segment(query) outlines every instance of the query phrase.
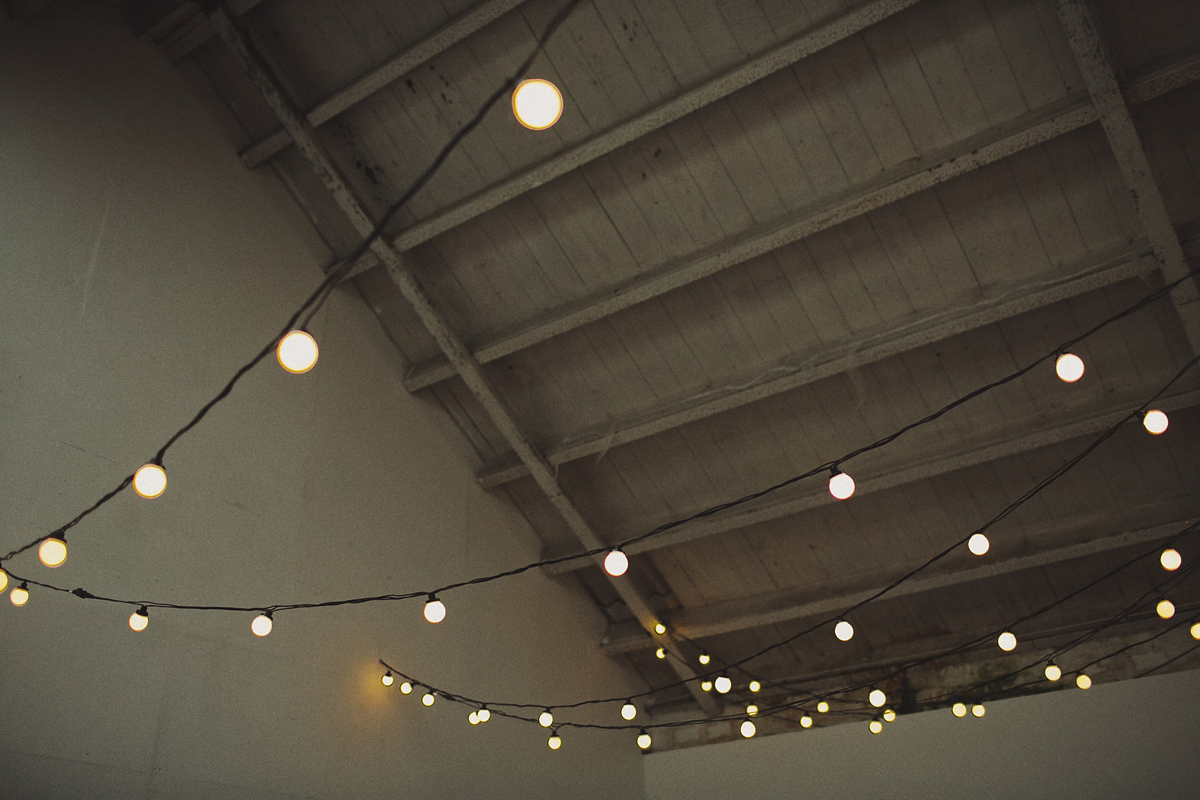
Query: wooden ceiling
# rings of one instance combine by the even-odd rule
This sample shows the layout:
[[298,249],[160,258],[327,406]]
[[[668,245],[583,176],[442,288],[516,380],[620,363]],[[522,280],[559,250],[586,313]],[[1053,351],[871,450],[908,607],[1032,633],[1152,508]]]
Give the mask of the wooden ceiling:
[[[402,210],[354,271],[353,284],[395,343],[409,388],[439,402],[480,454],[480,484],[511,497],[555,557],[613,543],[781,481],[875,441],[1037,358],[1193,268],[1200,223],[1200,6],[1190,0],[582,0],[528,72],[555,81],[567,100],[561,122],[543,133],[519,127],[503,100]],[[613,580],[587,559],[547,568],[583,584],[612,624],[602,644],[658,687],[696,674],[701,649],[728,664],[842,611],[970,533],[1154,393],[1200,349],[1200,305],[1194,280],[1076,346],[1088,369],[1079,384],[1061,383],[1048,364],[844,465],[859,485],[850,501],[833,500],[821,476],[630,547],[631,572]],[[236,144],[249,166],[271,165],[337,255],[347,255],[460,126],[525,58],[565,0],[344,0],[244,0],[230,4],[237,25],[207,18],[192,4],[154,4],[146,36],[213,85],[245,135]],[[843,645],[825,628],[750,662],[747,671],[798,692],[841,685],[986,633],[1080,587],[1180,529],[1200,512],[1200,379],[1189,373],[1158,404],[1172,414],[1169,432],[1156,438],[1129,422],[1074,470],[993,529],[985,560],[958,551],[855,616],[858,636]],[[1049,647],[1132,603],[1163,577],[1151,559],[1025,626],[1035,646]],[[908,673],[909,690],[935,696],[1004,662],[994,644]],[[723,699],[691,685],[655,698],[663,718],[745,702],[740,688]],[[1129,677],[1153,660],[1143,652],[1095,668],[1102,679]],[[672,747],[728,738],[735,728],[719,724],[672,739]],[[1184,582],[1173,593],[1182,611],[1200,609],[1200,587]],[[1187,639],[1184,629],[1150,647],[1165,659]],[[1120,632],[1127,639],[1155,628],[1141,611]],[[646,630],[660,619],[671,631],[657,638]]]

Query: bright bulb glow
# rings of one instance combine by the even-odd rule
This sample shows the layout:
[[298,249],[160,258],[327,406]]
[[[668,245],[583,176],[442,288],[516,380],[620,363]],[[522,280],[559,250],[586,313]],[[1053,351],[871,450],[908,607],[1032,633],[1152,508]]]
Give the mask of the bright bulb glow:
[[896,719],[897,713],[892,709],[886,709],[882,715],[883,720],[888,723],[892,722]]
[[412,683],[408,681],[403,681],[400,685],[399,689],[401,693],[405,695],[409,694],[413,691],[413,687]]
[[604,569],[610,576],[619,577],[625,574],[629,566],[629,559],[620,549],[614,549],[608,553],[604,560]]
[[752,738],[756,732],[756,726],[751,720],[747,719],[741,723],[740,730],[741,735],[745,738]]
[[973,555],[982,556],[986,554],[990,548],[990,542],[987,536],[980,532],[972,534],[968,541],[968,549]]
[[1087,675],[1081,672],[1076,679],[1076,686],[1082,690],[1088,690],[1092,685],[1092,679]]
[[167,483],[167,479],[164,468],[156,464],[146,464],[139,468],[135,473],[133,480],[133,487],[136,493],[147,499],[152,499],[161,495],[165,490]]
[[657,635],[664,635],[666,632],[666,627],[663,623],[659,622],[654,625],[654,633]]
[[4,591],[7,587],[9,581],[8,576],[6,572],[0,569],[0,591]]
[[706,681],[702,681],[701,686],[702,691],[706,692],[710,692],[713,687],[712,681],[704,680]]
[[478,712],[473,710],[468,715],[468,721],[470,725],[475,726],[479,724],[478,716]]
[[751,717],[757,715],[759,711],[759,707],[755,704],[749,704],[746,708],[746,714]]
[[481,707],[477,712],[477,719],[480,724],[486,723],[491,717],[490,710],[485,707]]
[[544,130],[554,125],[561,116],[563,108],[563,99],[561,93],[552,82],[542,79],[527,79],[518,84],[512,95],[512,104],[514,115],[523,126],[532,130]]
[[1198,622],[1193,624],[1190,628],[1190,634],[1193,639],[1200,640],[1200,622]]
[[1158,602],[1156,606],[1156,612],[1159,617],[1165,620],[1174,616],[1175,612],[1175,606],[1170,600],[1164,599]]
[[548,738],[547,742],[549,749],[554,750],[560,749],[562,742],[562,738],[555,733]]
[[1008,652],[1012,651],[1017,646],[1017,639],[1013,633],[1006,631],[998,636],[997,643],[1001,650]]
[[273,623],[271,617],[266,614],[262,614],[254,618],[251,627],[253,633],[259,637],[265,637],[270,633],[273,627]]
[[828,487],[831,494],[834,498],[841,500],[847,499],[854,494],[855,486],[855,482],[850,476],[843,472],[835,471],[829,481]]
[[801,727],[806,728],[811,728],[813,724],[813,718],[808,714],[804,714],[800,719],[800,723]]
[[[1162,553],[1160,557],[1160,562],[1165,571],[1176,571],[1181,565],[1182,561],[1180,553],[1176,550],[1172,548],[1167,548]],[[0,585],[1,590],[3,585]]]
[[1062,675],[1062,669],[1055,664],[1051,663],[1046,666],[1044,672],[1046,679],[1053,682],[1059,680]]
[[655,655],[657,659],[661,660],[666,658],[666,652],[664,648],[660,647],[655,650]]
[[382,686],[388,687],[392,686],[394,682],[394,676],[388,671],[382,676],[381,680]]
[[38,549],[38,557],[45,566],[53,568],[59,566],[64,563],[67,557],[67,546],[64,540],[52,537],[43,541]]
[[952,707],[952,713],[955,717],[962,718],[966,716],[967,712],[967,708],[965,704],[960,702],[955,702]]
[[636,741],[639,748],[643,750],[648,750],[652,745],[652,738],[644,729],[638,736]]
[[294,374],[304,373],[312,369],[318,359],[319,350],[314,338],[306,332],[301,330],[294,330],[285,335],[279,342],[276,349],[277,359],[281,366],[287,371]]
[[755,693],[759,692],[761,688],[761,683],[757,680],[753,680],[748,683],[748,688],[750,692]]
[[443,602],[439,600],[435,597],[431,597],[425,605],[423,613],[426,620],[431,623],[436,624],[444,620],[446,613],[446,608]]
[[845,620],[841,620],[836,625],[834,631],[837,638],[841,641],[845,642],[850,640],[854,634],[854,629],[851,623]]
[[435,703],[436,699],[436,695],[431,692],[428,692],[423,695],[421,700],[422,704],[426,707],[431,707]]
[[540,726],[544,728],[548,728],[554,723],[554,717],[551,711],[547,709],[539,715],[538,721]]
[[877,719],[869,721],[869,731],[873,734],[878,734],[882,733],[884,727],[882,721]]
[[148,611],[144,606],[131,614],[128,621],[129,626],[133,631],[138,632],[145,630],[148,625]]
[[1082,359],[1076,355],[1071,353],[1065,353],[1056,360],[1055,368],[1058,376],[1061,380],[1068,383],[1072,383],[1077,381],[1083,376],[1085,368]]
[[698,662],[702,665],[706,665],[710,663],[711,657],[707,654],[700,654],[698,657]]
[[979,718],[983,717],[986,712],[984,705],[980,704],[974,704],[971,708],[971,712],[974,717]]
[[631,701],[627,701],[622,707],[620,713],[621,717],[626,720],[629,721],[633,720],[636,716],[637,712],[637,708]]
[[14,606],[23,606],[29,601],[29,592],[25,583],[24,583],[10,591],[10,600]]
[[732,682],[730,678],[724,675],[721,675],[716,678],[714,682],[714,687],[718,693],[724,694],[729,692],[732,687]]
[[1154,435],[1162,434],[1168,428],[1169,422],[1167,415],[1163,411],[1155,409],[1146,412],[1143,419],[1143,425],[1148,432]]
[[883,706],[886,702],[886,694],[881,690],[876,688],[871,690],[869,694],[869,701],[872,706],[878,708]]
[[829,703],[823,700],[818,702],[816,708],[819,713],[823,714],[828,712],[830,708]]

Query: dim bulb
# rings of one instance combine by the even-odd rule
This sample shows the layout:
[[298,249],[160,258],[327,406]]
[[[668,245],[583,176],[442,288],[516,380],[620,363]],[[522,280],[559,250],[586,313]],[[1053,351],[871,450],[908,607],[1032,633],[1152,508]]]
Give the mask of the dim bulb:
[[1156,612],[1159,617],[1165,620],[1172,618],[1175,613],[1175,606],[1170,600],[1162,599],[1156,604]]
[[644,728],[637,737],[636,742],[638,747],[643,750],[648,750],[652,745],[652,739],[649,733]]
[[623,706],[621,707],[620,714],[623,719],[629,721],[633,720],[637,714],[637,709],[631,700],[627,700]]
[[629,560],[625,553],[619,549],[614,549],[607,554],[603,563],[604,569],[611,577],[619,577],[625,574],[629,566]]
[[162,466],[154,463],[148,463],[139,468],[135,473],[132,484],[136,493],[142,497],[148,499],[158,498],[164,491],[167,485],[167,476]]
[[698,661],[700,665],[705,665],[710,664],[711,658],[707,653],[698,655]]
[[1056,373],[1061,380],[1068,383],[1073,383],[1079,380],[1083,376],[1085,369],[1082,359],[1077,355],[1070,353],[1064,353],[1057,358],[1055,365]]
[[986,554],[990,548],[990,542],[987,536],[981,532],[976,532],[968,539],[968,549],[973,555],[982,556]]
[[390,671],[388,671],[381,677],[381,682],[383,686],[388,687],[392,686],[394,682],[394,677]]
[[1081,672],[1076,678],[1076,684],[1079,689],[1086,690],[1092,686],[1092,679],[1087,675]]
[[751,680],[748,685],[748,690],[752,693],[756,693],[760,691],[761,687],[761,683],[757,680]]
[[1161,434],[1167,430],[1169,423],[1167,415],[1161,410],[1154,409],[1146,412],[1143,418],[1143,424],[1146,430],[1153,435],[1157,435]]
[[732,681],[727,675],[719,675],[714,682],[714,687],[717,692],[721,694],[726,694],[732,689]]
[[520,124],[531,130],[544,130],[550,128],[560,119],[563,109],[563,97],[558,88],[548,80],[538,78],[522,80],[512,93],[512,106],[514,115]]
[[882,712],[882,717],[884,721],[890,723],[894,721],[897,716],[896,712],[892,709],[887,709]]
[[843,642],[849,641],[854,636],[854,629],[851,623],[843,619],[837,623],[834,630],[836,638]]
[[294,374],[301,374],[311,370],[318,360],[319,350],[314,338],[304,330],[293,330],[280,339],[276,349],[277,361],[287,371]]
[[813,724],[813,719],[811,715],[806,713],[800,717],[800,724],[802,728],[811,728]]
[[28,602],[30,595],[28,590],[28,586],[26,582],[22,582],[19,586],[13,589],[10,593],[10,600],[14,606],[23,606]]
[[759,711],[759,707],[755,704],[750,704],[746,706],[746,715],[752,717],[757,715]]
[[1044,673],[1047,680],[1054,682],[1059,680],[1062,676],[1062,669],[1052,662],[1045,667]]
[[666,651],[663,647],[658,647],[655,651],[655,655],[657,659],[661,660],[666,658]]
[[38,549],[38,557],[45,566],[53,568],[57,567],[64,563],[67,557],[67,545],[63,539],[54,537],[50,537],[42,541]]
[[871,705],[876,708],[882,707],[886,702],[886,694],[881,690],[877,688],[873,688],[870,692],[868,698]]
[[830,710],[830,706],[828,702],[824,700],[820,700],[817,704],[816,708],[818,713],[825,714]]
[[881,734],[884,727],[882,721],[878,719],[874,719],[869,722],[869,731],[873,734]]
[[548,738],[547,742],[549,749],[557,751],[560,748],[562,744],[562,739],[556,732],[552,732],[552,735]]
[[962,718],[966,716],[967,712],[967,708],[965,704],[961,702],[957,702],[952,705],[952,714],[958,718]]
[[273,627],[272,617],[270,612],[264,612],[253,619],[251,627],[254,634],[259,637],[265,637],[270,633]]
[[855,482],[849,475],[834,467],[828,485],[829,492],[835,499],[844,500],[852,496],[855,490]]
[[413,690],[413,684],[406,680],[401,683],[399,687],[400,692],[405,695],[410,694]]
[[431,691],[427,691],[422,697],[421,701],[423,706],[427,707],[431,707],[436,701],[436,695]]
[[743,737],[748,739],[753,737],[756,732],[756,727],[753,721],[746,719],[740,724],[740,732]]
[[985,714],[986,710],[983,704],[974,704],[971,708],[971,712],[974,717],[978,718],[982,718]]
[[423,613],[426,620],[431,623],[436,624],[444,620],[446,616],[446,608],[443,602],[438,599],[435,595],[429,595],[429,598],[424,607]]
[[1180,553],[1176,550],[1172,548],[1167,548],[1162,553],[1160,557],[1160,563],[1164,570],[1169,571],[1176,571],[1181,565],[1182,561]]
[[142,606],[132,613],[129,618],[128,623],[130,629],[136,632],[140,632],[146,629],[148,625],[148,607]]
[[540,714],[538,720],[539,725],[544,728],[550,728],[554,721],[553,712],[548,708]]
[[1012,651],[1017,645],[1017,637],[1011,632],[1006,631],[999,635],[997,639],[997,643],[1001,650],[1008,652]]
[[477,713],[478,722],[481,724],[488,722],[491,716],[490,710],[486,706],[482,706]]

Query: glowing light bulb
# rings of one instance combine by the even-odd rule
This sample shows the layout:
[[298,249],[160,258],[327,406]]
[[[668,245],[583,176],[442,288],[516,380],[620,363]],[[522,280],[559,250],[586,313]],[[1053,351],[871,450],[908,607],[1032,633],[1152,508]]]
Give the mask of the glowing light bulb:
[[636,742],[638,747],[643,750],[648,750],[652,745],[652,739],[649,733],[648,733],[643,729],[637,737]]
[[1154,435],[1162,434],[1168,428],[1169,422],[1167,415],[1161,410],[1154,409],[1147,411],[1143,418],[1143,425],[1148,432]]
[[724,694],[729,692],[732,687],[732,681],[727,675],[721,675],[716,678],[714,682],[714,687],[718,693]]
[[884,721],[890,723],[894,721],[897,716],[896,712],[892,709],[887,709],[882,713],[882,717]]
[[971,553],[977,556],[982,556],[986,554],[990,548],[990,542],[987,536],[981,532],[976,532],[968,539],[968,548]]
[[28,590],[27,583],[22,582],[22,584],[14,589],[10,592],[10,600],[14,606],[23,606],[28,602],[30,594]]
[[255,617],[251,624],[252,632],[259,637],[265,637],[270,633],[273,627],[273,621],[270,613],[266,612]]
[[658,647],[655,652],[655,655],[657,659],[661,660],[666,658],[666,652],[664,648]]
[[547,743],[550,750],[559,750],[562,744],[562,738],[555,732],[548,738]]
[[304,330],[293,330],[284,336],[279,342],[276,349],[277,361],[287,371],[294,374],[302,374],[312,369],[318,359],[319,350],[314,338]]
[[1175,606],[1170,600],[1162,599],[1156,604],[1156,612],[1159,617],[1165,620],[1174,616],[1175,612]]
[[407,681],[404,681],[400,684],[399,689],[402,694],[406,695],[410,694],[413,690],[413,686],[411,682]]
[[1017,646],[1017,639],[1013,633],[1006,631],[998,636],[997,643],[1001,650],[1008,652],[1012,651]]
[[623,719],[630,721],[636,717],[637,709],[631,700],[627,700],[623,706],[621,707],[620,714]]
[[755,704],[749,704],[746,708],[746,714],[751,717],[757,715],[759,711],[759,707]]
[[667,630],[665,625],[661,622],[657,622],[654,626],[654,633],[661,636],[665,634]]
[[971,712],[974,717],[979,718],[983,717],[986,712],[984,705],[980,704],[974,704],[971,708]]
[[604,568],[608,575],[615,577],[619,577],[625,574],[629,566],[629,558],[619,549],[613,549],[606,556],[603,563]]
[[845,642],[849,641],[854,636],[854,629],[851,623],[843,619],[836,624],[834,631],[836,636],[840,641]]
[[822,700],[817,703],[816,709],[819,713],[823,714],[828,712],[830,708],[829,704],[826,700]]
[[1092,679],[1087,675],[1081,672],[1076,678],[1076,684],[1079,689],[1086,690],[1092,686]]
[[1190,626],[1189,633],[1193,639],[1200,640],[1200,621]]
[[703,692],[708,692],[712,691],[713,685],[712,681],[706,680],[701,682],[701,688]]
[[740,733],[745,738],[752,738],[756,732],[756,727],[752,720],[746,719],[740,724]]
[[142,466],[135,473],[132,484],[136,493],[145,499],[152,499],[160,496],[165,490],[167,483],[167,477],[165,471],[160,465],[150,463]]
[[1054,682],[1059,680],[1062,675],[1062,669],[1052,662],[1045,667],[1044,673],[1047,680]]
[[965,704],[961,702],[955,702],[952,707],[952,713],[955,717],[962,718],[966,716],[967,712],[967,708]]
[[128,621],[128,624],[132,631],[139,632],[145,630],[148,625],[148,610],[144,605],[131,614]]
[[1082,359],[1076,355],[1071,353],[1064,353],[1057,358],[1055,365],[1056,373],[1061,380],[1068,383],[1073,383],[1079,380],[1083,376],[1085,368]]
[[477,711],[477,719],[480,724],[483,724],[489,721],[491,714],[489,709],[484,706]]
[[478,711],[472,710],[468,715],[468,721],[470,725],[475,726],[479,724],[478,715]]
[[847,499],[854,494],[855,486],[855,481],[847,474],[834,467],[828,485],[829,492],[835,498],[841,500]]
[[869,731],[873,734],[878,734],[882,733],[884,727],[882,721],[878,719],[874,719],[869,722]]
[[702,665],[706,665],[711,662],[711,657],[707,654],[700,654],[698,657],[698,662]]
[[67,546],[64,540],[59,538],[51,537],[43,540],[38,549],[38,557],[45,566],[53,568],[59,566],[64,563],[67,557]]
[[751,680],[748,685],[748,690],[753,693],[758,693],[761,689],[761,683],[757,680]]
[[0,569],[0,592],[4,591],[7,588],[9,580],[7,574],[4,570]]
[[392,686],[394,682],[394,677],[390,671],[388,671],[381,677],[381,682],[383,686],[388,687]]
[[[1176,550],[1172,548],[1167,548],[1162,553],[1160,557],[1160,563],[1164,570],[1169,571],[1175,571],[1181,566],[1182,560],[1180,553]],[[3,585],[0,585],[1,590]]]
[[813,724],[813,719],[811,715],[807,714],[802,715],[799,722],[802,728],[811,728]]
[[421,701],[423,706],[427,707],[431,707],[436,701],[436,695],[431,691],[425,693],[422,697]]
[[426,620],[431,623],[436,624],[444,620],[446,613],[446,608],[443,602],[438,599],[433,595],[429,595],[429,598],[424,607],[423,613]]
[[539,725],[544,728],[548,728],[554,723],[554,717],[550,709],[548,708],[540,714],[538,720]]
[[878,708],[883,706],[886,702],[886,696],[884,692],[877,688],[875,688],[870,691],[868,699],[872,706]]
[[554,125],[561,116],[563,108],[563,99],[560,91],[552,82],[542,79],[527,79],[518,84],[512,95],[512,104],[514,115],[520,124],[531,130],[544,130]]

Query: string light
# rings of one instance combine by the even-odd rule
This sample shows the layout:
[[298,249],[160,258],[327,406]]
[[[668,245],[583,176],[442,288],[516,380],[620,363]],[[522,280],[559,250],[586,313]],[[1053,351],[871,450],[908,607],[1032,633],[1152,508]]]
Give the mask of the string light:
[[1080,357],[1071,353],[1064,353],[1057,358],[1055,365],[1056,373],[1061,380],[1068,383],[1074,383],[1081,379],[1085,370],[1084,363]]
[[654,633],[661,636],[665,634],[667,630],[666,626],[661,622],[657,622],[654,626]]
[[164,468],[156,463],[147,463],[138,469],[134,475],[132,484],[136,493],[142,497],[148,499],[156,498],[163,494],[167,485],[167,478]]
[[64,563],[67,557],[67,546],[65,540],[55,537],[51,537],[44,540],[38,548],[38,556],[40,560],[45,566],[53,568],[57,567]]
[[817,703],[816,709],[818,713],[825,714],[830,710],[830,706],[828,702],[824,700],[822,700]]
[[382,677],[381,680],[382,685],[386,687],[392,686],[394,682],[394,677],[389,669]]
[[301,330],[292,330],[280,339],[276,348],[276,354],[278,362],[284,370],[294,374],[302,374],[312,369],[318,360],[319,350],[314,338],[308,332]]
[[1044,674],[1047,680],[1054,682],[1058,681],[1062,676],[1062,669],[1052,662],[1045,667]]
[[760,691],[761,687],[761,683],[757,680],[751,680],[748,685],[748,690],[752,693],[756,693]]
[[1173,617],[1176,609],[1173,603],[1167,599],[1161,599],[1156,606],[1156,612],[1159,617],[1165,620]]
[[1081,672],[1076,678],[1076,684],[1079,689],[1086,690],[1092,686],[1092,679],[1086,674]]
[[1191,625],[1189,632],[1193,639],[1200,640],[1200,621]]
[[421,698],[422,705],[426,707],[431,707],[436,701],[436,695],[431,691],[427,691]]
[[254,618],[251,627],[253,633],[259,637],[265,637],[271,632],[273,625],[271,612],[267,611]]
[[740,734],[747,739],[752,738],[756,732],[756,727],[753,721],[746,719],[740,724]]
[[531,130],[544,130],[554,125],[561,116],[563,108],[563,98],[558,88],[548,80],[538,78],[522,80],[517,86],[512,95],[512,106],[514,115],[520,124]]
[[427,621],[434,624],[440,623],[446,616],[446,608],[443,602],[439,600],[436,596],[431,594],[424,607],[423,614]]
[[704,692],[711,692],[713,688],[713,682],[708,680],[701,681],[701,690]]
[[1146,412],[1143,418],[1143,425],[1148,432],[1154,435],[1159,435],[1167,430],[1169,423],[1168,416],[1162,411],[1157,409],[1153,409]]
[[662,647],[658,647],[655,651],[655,655],[657,659],[662,660],[666,658],[666,650]]
[[469,724],[476,727],[479,723],[477,710],[471,710],[468,715],[468,720]]
[[632,702],[632,700],[627,700],[621,708],[620,715],[624,720],[629,721],[633,720],[637,714],[637,708]]
[[412,683],[406,680],[400,684],[399,689],[402,694],[407,695],[411,693],[414,688]]
[[879,708],[886,704],[886,694],[881,690],[877,688],[873,688],[870,692],[868,698],[870,704],[875,708]]
[[711,659],[710,655],[706,653],[703,653],[698,656],[698,662],[702,665],[706,665],[710,663]]
[[538,716],[538,724],[544,728],[550,728],[554,722],[554,716],[551,710],[548,708]]
[[971,553],[977,556],[983,556],[990,550],[990,543],[988,537],[981,532],[976,532],[968,539],[968,548]]
[[974,704],[971,708],[971,712],[974,717],[978,718],[982,718],[985,714],[986,710],[983,704]]
[[128,623],[130,629],[136,632],[140,632],[146,629],[149,621],[148,616],[148,607],[142,606],[132,613],[129,618]]
[[477,719],[480,724],[483,724],[489,721],[491,717],[491,711],[484,705],[477,711]]
[[652,739],[650,734],[643,728],[638,735],[636,741],[638,747],[642,750],[648,750],[652,745]]
[[1178,569],[1182,563],[1182,559],[1180,553],[1176,550],[1172,548],[1165,548],[1160,557],[1160,563],[1165,571],[1172,572]]
[[13,589],[10,593],[10,600],[14,606],[20,607],[25,605],[28,601],[30,595],[27,582],[22,582],[19,586]]
[[717,692],[721,694],[726,694],[732,689],[732,680],[726,675],[722,674],[715,679],[714,683],[714,687]]
[[868,725],[869,731],[873,734],[881,734],[883,730],[884,726],[880,719],[872,719]]
[[1017,638],[1012,632],[1006,631],[1001,633],[997,639],[997,643],[1001,650],[1008,652],[1012,651],[1017,645]]
[[962,718],[966,716],[967,712],[967,708],[965,704],[961,702],[955,702],[952,706],[951,710],[953,715],[958,718]]
[[808,729],[812,727],[814,722],[812,716],[806,713],[801,716],[799,721],[802,728]]
[[0,569],[0,592],[4,591],[8,587],[9,579],[7,574],[4,570]]
[[608,575],[615,577],[619,577],[623,575],[627,572],[629,565],[629,559],[621,549],[617,548],[610,551],[604,559],[603,566]]
[[748,704],[746,707],[746,715],[752,717],[757,715],[759,711],[758,705],[754,704]]
[[894,709],[885,709],[882,713],[882,717],[885,722],[891,723],[896,719],[897,715]]
[[546,742],[550,750],[557,751],[562,746],[562,740],[556,730],[551,732],[551,735]]
[[854,636],[854,629],[851,623],[844,619],[837,621],[834,631],[836,638],[843,642],[849,641]]
[[831,476],[828,483],[828,490],[833,497],[840,500],[844,500],[852,496],[855,490],[855,483],[852,477],[845,473],[835,466],[831,471]]

